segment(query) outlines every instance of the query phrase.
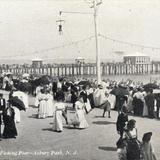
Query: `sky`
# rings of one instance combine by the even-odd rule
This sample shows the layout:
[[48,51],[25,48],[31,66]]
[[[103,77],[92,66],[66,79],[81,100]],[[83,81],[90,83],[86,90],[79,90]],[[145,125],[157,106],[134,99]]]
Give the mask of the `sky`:
[[[88,14],[62,13],[60,18],[59,12],[59,11],[74,12],[80,12],[93,13],[91,6],[90,0],[0,0],[0,61],[9,60],[13,62],[17,60],[21,60],[21,62],[35,58],[40,58],[47,60],[74,59],[78,57],[82,57],[86,59],[95,60],[96,56],[95,49],[95,39],[91,36],[94,36],[94,23],[93,14]],[[109,40],[99,36],[99,51],[101,60],[113,60],[122,59],[124,54],[132,54],[135,52],[142,52],[147,55],[151,56],[152,59],[156,59],[160,58],[159,49],[153,49],[156,48],[160,48],[160,0],[102,0],[102,4],[98,6],[98,33],[115,40]],[[61,17],[64,21],[63,25],[63,34],[59,35],[57,22]],[[153,46],[147,49],[143,47],[137,47],[133,45],[127,45],[122,43],[118,43],[116,40],[143,45],[144,46]],[[117,54],[117,50],[125,53],[123,54]],[[74,43],[79,40],[81,42]]]

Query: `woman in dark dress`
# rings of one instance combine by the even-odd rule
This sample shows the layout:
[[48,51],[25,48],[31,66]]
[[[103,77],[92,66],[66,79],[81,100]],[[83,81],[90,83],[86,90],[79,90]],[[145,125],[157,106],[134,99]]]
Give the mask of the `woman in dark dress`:
[[137,130],[135,124],[136,126],[136,121],[133,119],[132,119],[128,121],[125,131],[125,137],[127,144],[127,160],[140,160],[140,142],[138,140]]
[[5,110],[3,116],[4,127],[3,136],[5,138],[16,138],[17,134],[17,130],[15,124],[14,118],[15,114],[14,110],[11,106],[11,104],[9,104],[7,108]]
[[159,115],[160,115],[159,113],[160,109],[160,93],[158,93],[155,97],[155,98],[157,102],[156,106],[157,108],[157,114],[156,112],[157,116],[158,120],[160,117]]

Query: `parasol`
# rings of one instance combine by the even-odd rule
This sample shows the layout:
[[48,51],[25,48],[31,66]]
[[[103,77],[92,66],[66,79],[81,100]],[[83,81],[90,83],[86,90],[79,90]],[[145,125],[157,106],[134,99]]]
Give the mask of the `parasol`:
[[114,94],[113,95],[122,97],[126,95],[129,95],[129,92],[126,88],[122,87],[117,87],[119,88],[114,88],[110,93],[110,94]]
[[80,85],[87,85],[91,86],[91,83],[88,81],[81,81],[77,84]]
[[23,100],[22,102],[19,98],[18,100],[18,97],[13,97],[8,100],[9,102],[10,103],[14,106],[18,108],[20,110],[24,110],[25,112],[25,106],[23,102]]
[[158,89],[159,87],[157,84],[153,83],[149,83],[145,85],[142,87],[146,90],[147,89]]

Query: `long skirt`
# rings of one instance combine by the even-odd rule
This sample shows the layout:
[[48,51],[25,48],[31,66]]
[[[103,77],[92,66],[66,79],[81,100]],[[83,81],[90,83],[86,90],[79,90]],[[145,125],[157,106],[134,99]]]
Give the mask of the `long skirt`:
[[79,120],[76,113],[75,109],[71,108],[68,108],[67,111],[67,116],[68,124],[71,125],[75,125],[73,126],[79,125]]
[[128,98],[127,107],[128,112],[133,112],[133,98],[129,96]]
[[89,94],[88,96],[89,102],[90,100],[91,108],[93,109],[95,107],[93,94]]
[[138,116],[142,116],[143,114],[144,103],[139,99],[135,99],[134,102],[135,100],[134,105],[134,114]]
[[91,105],[89,99],[87,99],[87,102],[85,104],[85,108],[87,112],[87,113],[91,111],[92,107],[91,109]]
[[53,125],[53,130],[58,131],[63,131],[63,127],[62,114],[62,110],[56,110],[55,113]]
[[47,108],[47,116],[49,116],[50,117],[51,115],[52,117],[55,112],[54,105],[52,101],[53,100],[48,100],[47,103],[48,103]]
[[20,123],[20,110],[16,107],[13,106],[12,109],[13,107],[15,114],[15,118],[14,116],[15,123]]
[[15,124],[14,118],[10,117],[11,116],[4,115],[3,119],[4,121],[4,129],[3,134],[4,138],[12,138],[16,136],[17,136],[17,130]]
[[144,103],[143,112],[143,116],[148,116],[148,108],[146,104],[147,103]]
[[127,160],[140,160],[140,146],[139,142],[135,139],[130,139],[132,140],[127,140]]
[[85,118],[84,111],[81,109],[77,110],[76,112],[78,119],[79,123],[78,128],[82,129],[85,128],[89,127],[89,126]]
[[111,105],[111,109],[115,109],[116,99],[115,95],[109,94],[108,101],[109,101]]
[[38,118],[46,118],[47,116],[47,102],[44,100],[43,99],[40,103],[38,113]]

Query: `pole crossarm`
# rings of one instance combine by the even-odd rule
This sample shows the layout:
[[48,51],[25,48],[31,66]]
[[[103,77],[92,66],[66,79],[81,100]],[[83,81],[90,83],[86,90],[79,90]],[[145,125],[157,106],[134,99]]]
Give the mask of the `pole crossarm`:
[[76,12],[64,11],[60,11],[61,15],[62,13],[73,14],[91,14],[89,15],[93,14],[92,15],[94,14],[90,12]]
[[[99,6],[100,4],[102,4],[102,0],[99,1],[98,3],[97,0],[95,0],[92,2],[93,4],[90,8],[94,8],[95,6]],[[94,4],[96,4],[94,5]]]

